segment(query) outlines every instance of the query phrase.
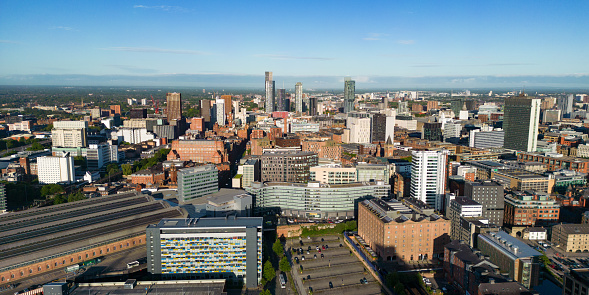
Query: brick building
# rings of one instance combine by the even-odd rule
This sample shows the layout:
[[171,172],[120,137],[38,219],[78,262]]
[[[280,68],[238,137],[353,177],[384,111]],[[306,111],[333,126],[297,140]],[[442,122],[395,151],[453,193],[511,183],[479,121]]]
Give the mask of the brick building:
[[310,167],[317,166],[318,162],[317,154],[310,152],[303,152],[294,150],[274,149],[263,153],[260,158],[261,160],[261,164],[262,182],[305,182],[309,181],[310,173]]
[[444,253],[444,246],[450,242],[450,238],[448,234],[450,230],[450,220],[434,213],[432,209],[424,207],[420,208],[411,205],[411,209],[403,203],[397,201],[387,202],[380,199],[363,200],[358,206],[358,233],[379,256],[388,261],[395,260],[407,261],[422,260],[428,260],[442,257]]
[[557,157],[545,156],[540,154],[530,153],[519,153],[517,156],[518,161],[523,162],[537,162],[544,163],[548,171],[554,171],[564,169],[566,169],[584,173],[589,173],[589,159],[585,159],[570,157],[562,156],[564,157]]
[[196,131],[203,132],[204,130],[204,118],[200,117],[196,117],[191,119],[190,128],[190,130],[194,130]]
[[504,205],[505,203],[504,225],[513,226],[531,226],[548,225],[557,223],[559,219],[560,209],[560,205],[554,200],[550,199],[548,194],[542,194],[525,191],[525,192],[516,191],[505,194]]
[[159,185],[163,185],[166,179],[165,172],[160,168],[146,169],[131,174],[131,183],[144,185],[148,187]]
[[224,142],[220,140],[174,140],[172,143],[171,150],[167,157],[167,160],[181,160],[185,161],[189,160],[200,163],[212,163],[217,164],[229,161],[229,157],[225,148]]
[[325,158],[334,160],[339,161],[341,157],[342,149],[341,145],[337,144],[335,141],[331,140],[326,141],[313,140],[301,141],[302,151],[307,151],[317,153],[319,158]]

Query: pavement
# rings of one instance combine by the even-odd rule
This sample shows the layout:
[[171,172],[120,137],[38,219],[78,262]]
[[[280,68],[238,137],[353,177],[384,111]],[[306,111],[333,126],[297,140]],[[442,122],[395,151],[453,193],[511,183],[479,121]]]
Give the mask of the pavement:
[[[313,290],[313,294],[336,294],[340,295],[349,294],[381,294],[381,288],[376,279],[372,277],[370,273],[365,270],[363,265],[345,244],[343,240],[343,236],[335,235],[306,238],[308,237],[303,237],[299,239],[292,239],[288,240],[285,248],[290,251],[288,256],[293,266],[293,279],[294,279],[300,294],[309,294],[309,290]],[[293,253],[291,249],[296,249],[303,248],[304,254]],[[365,277],[367,281],[367,284],[360,283]],[[322,249],[322,245],[328,245],[327,249]],[[316,249],[317,245],[321,248],[321,253]],[[299,260],[298,264],[294,259],[296,256]],[[320,258],[322,253],[325,258]],[[310,245],[311,250],[307,250]],[[303,255],[306,260],[302,260]],[[313,257],[317,254],[317,258]]]

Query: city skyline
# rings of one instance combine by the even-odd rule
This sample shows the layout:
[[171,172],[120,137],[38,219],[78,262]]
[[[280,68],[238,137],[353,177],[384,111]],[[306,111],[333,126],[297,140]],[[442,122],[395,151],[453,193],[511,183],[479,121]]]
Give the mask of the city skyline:
[[[536,3],[531,1],[480,3],[457,1],[450,2],[398,3],[379,2],[369,6],[354,2],[302,2],[297,5],[261,5],[255,7],[242,2],[194,3],[188,1],[123,3],[108,1],[100,5],[72,2],[52,3],[3,2],[0,6],[0,53],[0,85],[55,85],[216,86],[257,87],[251,80],[259,78],[264,71],[275,71],[275,81],[294,87],[295,82],[302,82],[308,88],[335,88],[346,75],[356,81],[359,89],[382,87],[516,87],[529,86],[564,87],[584,87],[589,85],[589,74],[586,69],[589,59],[583,50],[587,45],[588,30],[581,20],[589,4],[583,1],[551,2]],[[277,46],[277,37],[294,46]],[[271,12],[275,9],[287,9],[288,13],[279,15]]]

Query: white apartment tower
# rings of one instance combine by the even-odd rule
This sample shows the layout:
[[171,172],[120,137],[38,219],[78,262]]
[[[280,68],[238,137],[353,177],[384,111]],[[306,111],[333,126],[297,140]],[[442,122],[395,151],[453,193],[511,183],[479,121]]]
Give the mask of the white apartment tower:
[[297,82],[295,86],[295,111],[300,114],[302,113],[303,109],[303,98],[302,100],[303,93],[302,88],[302,84],[301,82]]
[[84,121],[58,121],[54,122],[52,132],[52,139],[53,147],[87,147],[86,131],[88,127],[88,122]]
[[225,103],[224,99],[216,99],[215,110],[215,115],[216,121],[220,127],[225,125]]
[[411,182],[410,191],[411,197],[418,199],[437,210],[442,211],[444,206],[443,199],[446,183],[446,167],[448,151],[412,151],[412,158]]
[[71,183],[75,181],[74,159],[70,155],[69,153],[65,153],[63,157],[57,156],[51,156],[41,157],[37,158],[38,179],[40,184],[52,184],[64,182],[67,183]]

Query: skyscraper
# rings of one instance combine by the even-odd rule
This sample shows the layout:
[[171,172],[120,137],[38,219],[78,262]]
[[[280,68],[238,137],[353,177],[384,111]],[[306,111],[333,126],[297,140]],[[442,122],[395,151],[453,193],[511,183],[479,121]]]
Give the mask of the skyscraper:
[[317,98],[315,97],[309,97],[309,107],[308,105],[309,110],[309,112],[308,110],[310,116],[314,116],[317,115]]
[[569,94],[566,96],[562,96],[557,99],[557,106],[559,110],[561,110],[563,118],[564,117],[569,117],[573,110],[574,96],[573,94]]
[[226,121],[225,120],[225,100],[221,98],[218,98],[214,107],[215,111],[214,113],[215,115],[215,122],[220,126],[224,126]]
[[179,93],[173,92],[175,93],[167,93],[166,97],[167,99],[167,115],[168,121],[177,120],[183,119],[182,118],[182,107],[181,94]]
[[278,89],[275,94],[276,94],[275,99],[276,109],[274,110],[279,111],[287,111],[286,102],[286,94],[285,89]]
[[231,95],[222,95],[221,98],[222,99],[224,100],[224,109],[225,117],[228,118],[229,118],[229,116],[232,112],[232,99]]
[[410,192],[412,197],[417,199],[440,211],[443,209],[443,198],[445,190],[447,151],[412,151],[412,157],[411,180]]
[[295,111],[298,113],[302,113],[303,111],[302,87],[302,83],[301,82],[297,82],[295,86]]
[[204,99],[200,101],[201,113],[201,115],[206,123],[211,121],[211,101],[207,99]]
[[275,95],[275,83],[272,79],[272,72],[265,72],[265,91],[266,95],[265,108],[266,112],[270,113],[275,111],[275,100],[274,102]]
[[505,132],[504,143],[504,148],[509,149],[531,152],[536,151],[541,100],[520,96],[505,99],[504,115],[503,128]]
[[354,110],[355,92],[355,81],[351,80],[350,76],[345,78],[344,93],[344,99],[343,103],[344,107],[344,113],[346,113],[350,112]]

